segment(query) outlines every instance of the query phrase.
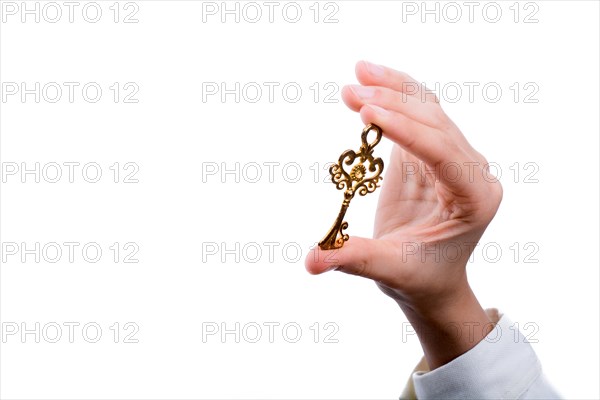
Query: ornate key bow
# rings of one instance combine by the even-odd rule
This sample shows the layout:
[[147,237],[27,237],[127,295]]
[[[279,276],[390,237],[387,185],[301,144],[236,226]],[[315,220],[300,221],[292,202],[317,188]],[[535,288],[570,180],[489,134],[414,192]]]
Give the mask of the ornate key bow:
[[[369,124],[363,129],[361,137],[362,144],[358,153],[352,150],[346,150],[340,156],[338,162],[330,167],[329,171],[332,177],[332,181],[338,190],[345,188],[343,202],[337,218],[327,234],[319,243],[319,247],[323,250],[330,250],[342,247],[345,241],[349,240],[349,235],[343,232],[348,226],[348,222],[343,222],[343,219],[352,199],[357,192],[362,196],[374,192],[379,185],[379,181],[384,179],[380,176],[384,168],[384,164],[381,158],[373,158],[373,149],[380,141],[382,137],[382,132],[381,128],[374,124]],[[371,130],[375,130],[376,136],[374,141],[370,143],[366,139]],[[344,165],[351,166],[350,173],[344,169]],[[364,165],[368,163],[368,167]]]

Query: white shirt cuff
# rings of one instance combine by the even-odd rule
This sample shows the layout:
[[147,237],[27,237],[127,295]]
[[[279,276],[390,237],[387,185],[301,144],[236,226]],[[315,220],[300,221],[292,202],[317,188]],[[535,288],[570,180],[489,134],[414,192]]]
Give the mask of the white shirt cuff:
[[480,342],[470,350],[448,363],[430,372],[417,371],[412,375],[417,398],[421,400],[432,399],[465,399],[469,398],[484,399],[510,399],[523,398],[530,389],[534,389],[531,394],[540,390],[548,398],[558,398],[556,392],[544,382],[540,363],[531,346],[520,332],[510,328],[513,324],[507,317],[502,316],[492,331]]

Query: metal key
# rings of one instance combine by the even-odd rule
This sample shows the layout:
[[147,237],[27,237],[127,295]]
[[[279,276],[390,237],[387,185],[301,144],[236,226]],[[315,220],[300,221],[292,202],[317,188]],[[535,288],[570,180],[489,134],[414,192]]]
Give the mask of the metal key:
[[[346,150],[341,154],[337,163],[332,165],[329,170],[333,182],[338,190],[346,189],[344,192],[344,199],[338,215],[335,221],[327,234],[319,243],[320,250],[330,250],[342,247],[345,241],[349,240],[349,235],[343,232],[348,226],[348,222],[343,222],[344,217],[347,210],[352,199],[357,192],[362,196],[375,191],[383,177],[380,176],[384,168],[384,164],[381,158],[373,158],[373,149],[380,141],[382,137],[382,132],[381,128],[374,124],[369,124],[363,129],[361,138],[362,142],[360,149],[358,153],[352,150]],[[372,143],[367,142],[367,136],[372,129],[377,134],[375,139]],[[352,167],[349,173],[344,169],[344,165]],[[368,163],[368,167],[364,165]]]

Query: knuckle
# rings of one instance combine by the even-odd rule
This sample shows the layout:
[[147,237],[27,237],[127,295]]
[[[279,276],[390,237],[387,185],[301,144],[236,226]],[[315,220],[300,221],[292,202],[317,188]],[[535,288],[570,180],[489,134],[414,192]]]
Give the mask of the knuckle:
[[502,186],[499,181],[495,181],[497,182],[485,184],[485,197],[479,215],[479,219],[482,223],[487,224],[493,219],[500,206],[503,196],[503,190]]
[[370,264],[365,258],[361,257],[356,263],[354,267],[355,274],[364,277],[369,277],[370,275],[370,268],[371,270]]

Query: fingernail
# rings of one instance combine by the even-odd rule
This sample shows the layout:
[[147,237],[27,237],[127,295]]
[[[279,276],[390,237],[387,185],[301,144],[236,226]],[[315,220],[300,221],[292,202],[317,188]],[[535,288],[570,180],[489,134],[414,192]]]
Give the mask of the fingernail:
[[358,85],[352,85],[350,86],[351,90],[360,98],[365,99],[372,98],[375,92],[375,88],[362,86]]
[[371,104],[367,105],[372,108],[376,113],[380,115],[385,116],[389,114],[389,111],[376,105]]
[[380,77],[384,75],[385,70],[382,66],[368,62],[369,61],[364,61],[365,64],[367,68],[367,70],[371,75]]

